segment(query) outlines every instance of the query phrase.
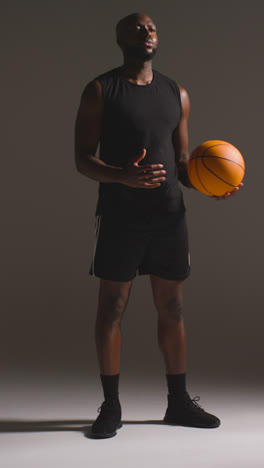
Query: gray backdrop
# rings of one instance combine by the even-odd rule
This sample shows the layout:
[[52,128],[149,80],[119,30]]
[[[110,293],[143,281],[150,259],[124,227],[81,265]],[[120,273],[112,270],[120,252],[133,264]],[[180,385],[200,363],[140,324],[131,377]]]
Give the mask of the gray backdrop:
[[[94,328],[99,280],[88,275],[94,240],[94,215],[98,187],[97,183],[77,173],[74,163],[73,144],[74,123],[81,93],[86,83],[98,74],[122,64],[122,54],[115,42],[114,26],[121,17],[136,11],[148,14],[158,24],[159,48],[152,67],[173,78],[189,92],[191,103],[189,127],[190,150],[207,139],[222,139],[234,144],[244,156],[246,167],[244,186],[233,199],[218,201],[183,187],[189,232],[192,271],[185,283],[184,309],[188,351],[187,374],[209,381],[218,380],[227,383],[251,381],[258,387],[262,379],[263,275],[263,194],[261,185],[264,166],[262,153],[263,115],[263,2],[218,2],[193,0],[184,2],[162,2],[156,5],[151,1],[132,2],[44,1],[14,1],[2,7],[1,44],[3,48],[1,97],[2,123],[2,211],[1,220],[2,308],[0,334],[1,379],[25,380],[27,376],[55,375],[60,379],[94,379],[99,374],[94,339]],[[157,343],[156,318],[148,276],[135,279],[128,307],[123,322],[123,343],[121,369],[123,382],[143,378],[163,379],[164,367]]]

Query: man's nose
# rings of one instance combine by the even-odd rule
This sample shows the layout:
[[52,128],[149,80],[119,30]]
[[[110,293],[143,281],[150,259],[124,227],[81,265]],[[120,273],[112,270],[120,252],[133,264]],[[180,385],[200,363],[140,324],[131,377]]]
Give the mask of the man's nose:
[[145,38],[150,38],[151,36],[151,35],[147,27],[144,27],[142,30],[142,36]]

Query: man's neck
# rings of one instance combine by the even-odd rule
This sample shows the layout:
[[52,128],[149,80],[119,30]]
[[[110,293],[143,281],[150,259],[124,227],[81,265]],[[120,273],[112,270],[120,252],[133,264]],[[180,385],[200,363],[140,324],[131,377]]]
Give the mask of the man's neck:
[[121,68],[122,75],[129,81],[136,84],[143,85],[149,84],[153,80],[152,61],[141,62],[137,61],[125,60],[123,65]]

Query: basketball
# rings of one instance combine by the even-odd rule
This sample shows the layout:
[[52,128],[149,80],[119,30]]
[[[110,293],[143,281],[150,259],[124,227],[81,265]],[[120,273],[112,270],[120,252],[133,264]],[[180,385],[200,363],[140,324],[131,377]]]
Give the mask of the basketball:
[[197,190],[209,196],[222,196],[227,192],[231,192],[242,182],[245,171],[245,163],[242,155],[238,149],[230,143],[219,140],[210,140],[201,144],[191,153],[187,169],[190,182]]

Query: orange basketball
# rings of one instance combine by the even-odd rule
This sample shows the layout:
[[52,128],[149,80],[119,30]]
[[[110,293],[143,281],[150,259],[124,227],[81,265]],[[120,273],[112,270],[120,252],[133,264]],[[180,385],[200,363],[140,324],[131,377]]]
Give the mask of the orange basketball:
[[190,156],[187,169],[189,178],[193,186],[199,191],[210,196],[222,196],[227,192],[232,192],[236,186],[240,184],[243,179],[245,171],[245,163],[243,157],[238,149],[230,143],[219,140],[210,140],[203,143],[196,148],[195,149]]

